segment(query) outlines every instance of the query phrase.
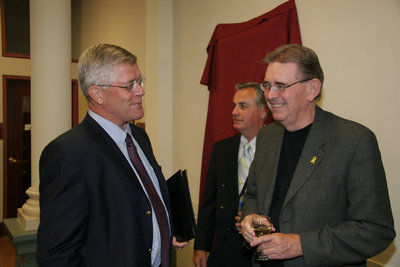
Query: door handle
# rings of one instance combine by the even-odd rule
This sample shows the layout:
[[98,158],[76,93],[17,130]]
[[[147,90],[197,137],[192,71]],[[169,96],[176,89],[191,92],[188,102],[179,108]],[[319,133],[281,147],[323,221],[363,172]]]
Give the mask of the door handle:
[[14,164],[22,162],[20,161],[22,160],[18,160],[11,156],[11,157],[8,158],[9,165],[10,164]]

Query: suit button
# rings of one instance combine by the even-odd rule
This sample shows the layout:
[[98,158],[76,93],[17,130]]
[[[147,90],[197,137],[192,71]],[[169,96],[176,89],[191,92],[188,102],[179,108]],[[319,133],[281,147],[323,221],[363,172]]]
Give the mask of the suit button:
[[146,211],[146,215],[150,216],[152,214],[151,211]]
[[226,185],[225,187],[225,184],[221,184],[220,188],[221,186],[221,189],[225,189]]
[[150,254],[152,252],[152,248],[149,248],[148,251]]
[[226,228],[226,232],[229,233],[231,232],[231,228],[227,227],[229,228]]
[[224,210],[224,206],[221,205],[220,208],[221,211]]

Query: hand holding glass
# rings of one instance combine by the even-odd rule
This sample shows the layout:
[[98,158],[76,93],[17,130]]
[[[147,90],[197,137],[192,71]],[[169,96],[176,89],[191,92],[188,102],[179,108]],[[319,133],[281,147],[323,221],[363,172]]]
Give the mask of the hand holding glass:
[[[272,232],[272,224],[269,216],[263,215],[261,215],[257,220],[253,222],[252,228],[256,235],[258,237],[269,234]],[[268,256],[261,253],[262,252],[257,252],[255,256],[255,260],[258,261],[264,261],[268,260]]]

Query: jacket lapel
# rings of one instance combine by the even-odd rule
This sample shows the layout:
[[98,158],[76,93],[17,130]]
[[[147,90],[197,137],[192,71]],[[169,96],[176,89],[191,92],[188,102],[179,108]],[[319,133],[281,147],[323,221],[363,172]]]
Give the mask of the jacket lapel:
[[284,128],[280,124],[276,123],[277,124],[270,127],[274,127],[274,133],[263,139],[259,135],[257,138],[257,148],[256,152],[255,159],[259,157],[263,160],[259,162],[262,164],[259,172],[264,174],[267,176],[262,176],[257,182],[257,187],[266,189],[264,197],[264,201],[259,203],[264,206],[259,207],[260,211],[265,211],[268,215],[272,201],[274,191],[278,168],[280,157],[281,150],[283,139]]
[[[240,135],[235,135],[231,142],[226,144],[224,148],[223,146],[224,151],[222,151],[222,156],[225,160],[224,161],[224,169],[228,171],[224,177],[225,178],[228,180],[223,182],[232,185],[232,189],[230,193],[234,196],[236,197],[232,199],[238,198],[238,163],[238,157],[240,141]],[[231,177],[235,177],[236,178],[232,181],[228,181],[233,178]]]
[[126,158],[110,136],[97,122],[88,115],[87,114],[85,118],[82,122],[82,125],[86,130],[93,140],[97,142],[99,146],[99,149],[103,152],[104,156],[116,165],[118,169],[124,171],[127,177],[129,177],[132,182],[141,188],[141,186],[135,175],[135,174]]
[[316,113],[314,121],[307,138],[305,143],[294,174],[286,196],[285,201],[282,208],[283,209],[294,195],[298,192],[304,183],[308,180],[315,169],[316,169],[323,158],[325,153],[324,146],[326,142],[325,121],[323,118],[324,114],[322,110],[318,107],[316,107]]
[[229,170],[225,177],[228,179],[232,179],[232,177],[236,177],[235,178],[232,182],[226,181],[227,184],[231,185],[233,185],[228,187],[232,189],[228,191],[231,196],[231,200],[232,198],[235,202],[234,203],[235,206],[239,202],[238,181],[238,157],[240,141],[241,135],[240,134],[235,136],[235,138],[231,141],[233,141],[226,149],[224,153],[225,155],[226,161],[225,163],[227,164],[225,170]]

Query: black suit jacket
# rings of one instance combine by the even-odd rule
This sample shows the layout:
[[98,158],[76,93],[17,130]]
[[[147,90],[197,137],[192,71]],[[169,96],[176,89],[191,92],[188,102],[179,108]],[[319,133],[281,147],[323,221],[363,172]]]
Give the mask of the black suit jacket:
[[[201,199],[201,203],[198,216],[197,232],[194,247],[194,249],[199,250],[211,251],[206,265],[210,267],[215,266],[221,267],[228,266],[251,266],[251,257],[252,251],[243,248],[243,238],[238,233],[235,227],[235,216],[237,215],[239,199],[238,190],[238,156],[240,141],[240,134],[217,142],[214,144],[208,168],[204,192]],[[212,243],[215,234],[215,244]]]
[[[38,231],[37,259],[41,267],[84,266],[108,267],[137,266],[151,266],[152,232],[152,226],[151,205],[129,163],[113,140],[96,121],[87,115],[83,122],[76,127],[63,134],[48,144],[42,153],[40,160],[40,197],[41,221]],[[163,200],[169,213],[169,198],[166,183],[160,167],[157,163],[152,151],[151,144],[145,131],[138,127],[131,125],[132,133],[142,149],[155,172],[159,182]]]

